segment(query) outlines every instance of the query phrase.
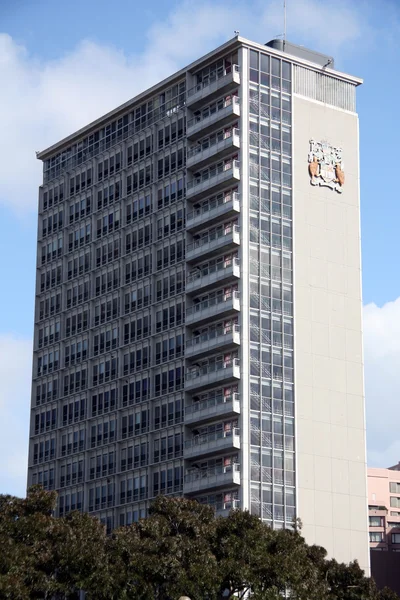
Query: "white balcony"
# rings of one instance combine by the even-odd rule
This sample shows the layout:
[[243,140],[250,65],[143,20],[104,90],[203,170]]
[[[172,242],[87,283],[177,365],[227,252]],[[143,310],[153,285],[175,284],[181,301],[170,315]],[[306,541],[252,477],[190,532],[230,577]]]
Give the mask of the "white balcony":
[[198,435],[190,440],[186,440],[184,450],[184,459],[191,459],[197,457],[224,453],[228,451],[240,449],[240,442],[239,429],[236,428],[232,431],[226,432],[222,431],[211,433],[213,434]]
[[187,326],[195,324],[199,325],[214,319],[219,316],[223,317],[240,312],[240,297],[238,291],[234,291],[228,298],[222,292],[220,296],[209,298],[191,306],[186,308],[186,313],[185,322]]
[[240,231],[238,225],[234,225],[229,228],[223,229],[221,227],[219,231],[213,230],[209,231],[207,234],[187,245],[186,250],[186,258],[187,262],[194,262],[198,260],[203,260],[207,257],[214,254],[223,247],[227,251],[236,248],[240,245]]
[[206,224],[211,226],[213,224],[230,217],[238,216],[240,212],[240,195],[236,192],[228,196],[210,199],[210,201],[204,201],[200,206],[188,211],[186,219],[186,229],[190,231],[202,228]]
[[220,489],[226,487],[240,485],[240,466],[236,464],[226,467],[216,467],[212,469],[204,470],[194,470],[185,475],[183,492],[186,494],[191,494],[210,489]]
[[213,329],[203,334],[188,339],[186,343],[185,354],[185,358],[191,358],[195,356],[199,357],[208,353],[213,352],[219,348],[225,349],[240,345],[240,330],[239,325],[236,324],[231,326],[229,331],[223,331],[223,328],[221,324],[221,331]]
[[227,263],[223,262],[217,264],[201,266],[191,271],[187,277],[186,284],[186,293],[191,293],[200,290],[204,291],[213,287],[218,283],[224,284],[230,281],[234,281],[240,278],[240,265],[238,257]]
[[240,164],[238,160],[233,160],[230,167],[222,166],[218,168],[208,170],[206,175],[196,177],[192,180],[187,182],[186,195],[187,199],[199,198],[207,194],[216,192],[226,186],[237,184],[240,180]]
[[221,132],[221,139],[213,138],[210,140],[206,140],[201,144],[195,145],[188,149],[187,156],[187,168],[194,168],[198,169],[203,167],[212,162],[216,157],[221,158],[226,156],[236,150],[240,150],[240,140],[239,129],[236,128],[222,134]]
[[185,425],[189,425],[205,423],[213,420],[219,417],[223,418],[231,416],[238,416],[240,413],[240,408],[239,393],[234,393],[226,397],[222,396],[208,400],[196,402],[190,405],[185,407],[184,419]]
[[224,102],[220,108],[214,105],[216,109],[203,109],[202,114],[189,119],[186,126],[186,135],[189,140],[195,140],[203,137],[212,131],[217,126],[222,127],[237,119],[240,115],[240,104],[238,96],[233,96],[228,102]]
[[219,128],[229,123],[234,118],[240,117],[240,107],[239,98],[233,95],[231,100],[220,108],[216,107],[215,111],[202,111],[202,115],[196,116],[188,120],[187,125],[187,138],[191,140],[197,139],[206,135],[214,129],[217,124]]
[[228,90],[237,87],[240,83],[239,65],[233,65],[229,70],[222,70],[215,72],[212,76],[208,77],[187,91],[186,105],[189,107],[194,108],[202,103],[205,99],[209,100],[219,94],[224,90]]
[[185,391],[192,391],[195,389],[207,388],[219,383],[224,382],[229,383],[240,379],[240,364],[239,359],[236,358],[226,363],[221,360],[221,361],[217,363],[201,367],[188,369],[186,373],[185,386]]

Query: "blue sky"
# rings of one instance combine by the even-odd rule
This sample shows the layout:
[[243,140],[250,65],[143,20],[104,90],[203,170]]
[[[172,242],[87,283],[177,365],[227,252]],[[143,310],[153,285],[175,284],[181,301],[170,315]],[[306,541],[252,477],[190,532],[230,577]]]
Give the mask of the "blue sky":
[[[47,0],[1,0],[0,5],[0,79],[3,83],[0,98],[0,237],[3,250],[0,254],[0,270],[3,282],[0,317],[0,417],[7,430],[0,443],[0,492],[23,494],[25,485],[26,447],[29,414],[31,343],[32,337],[37,219],[36,215],[37,187],[40,182],[40,165],[35,158],[35,150],[40,150],[117,105],[231,37],[237,28],[244,37],[263,43],[282,32],[282,0],[214,1],[199,3],[187,1],[138,3],[126,0],[71,0],[62,4]],[[343,1],[311,0],[288,0],[288,39],[334,56],[336,68],[364,78],[365,82],[358,92],[358,110],[360,117],[363,277],[366,392],[369,464],[385,466],[400,459],[400,444],[396,424],[399,382],[400,340],[400,281],[398,275],[398,225],[400,214],[397,183],[398,127],[400,4],[395,0]]]

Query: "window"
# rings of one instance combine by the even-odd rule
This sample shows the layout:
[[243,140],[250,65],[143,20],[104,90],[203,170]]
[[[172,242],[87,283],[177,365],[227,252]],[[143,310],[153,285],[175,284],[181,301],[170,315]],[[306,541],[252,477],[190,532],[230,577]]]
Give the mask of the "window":
[[122,405],[124,406],[131,405],[135,403],[139,403],[146,400],[150,397],[150,380],[147,376],[143,378],[137,378],[127,383],[123,386],[123,392]]
[[383,521],[383,517],[375,516],[370,516],[369,519],[369,526],[372,527],[383,527],[384,525]]
[[391,493],[400,494],[400,483],[398,482],[390,482],[390,491]]
[[92,416],[97,416],[115,409],[117,404],[118,394],[118,389],[113,388],[102,391],[92,396]]
[[400,508],[400,498],[391,496],[390,499],[390,506],[396,508]]
[[400,544],[400,533],[394,533],[396,534],[392,534],[391,537],[392,544]]
[[[378,542],[378,543],[383,541],[383,532],[369,532],[369,541],[372,542]],[[400,542],[400,533],[399,535],[399,544]],[[397,535],[393,533],[392,537],[393,539],[393,535]]]

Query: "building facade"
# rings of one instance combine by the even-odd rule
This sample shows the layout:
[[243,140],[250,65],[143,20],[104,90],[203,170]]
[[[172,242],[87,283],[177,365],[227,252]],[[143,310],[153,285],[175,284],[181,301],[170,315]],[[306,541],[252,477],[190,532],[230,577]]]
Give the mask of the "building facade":
[[214,506],[217,514],[226,515],[232,507],[247,509],[275,527],[291,527],[295,517],[301,517],[306,540],[323,545],[337,560],[357,560],[368,571],[367,515],[360,267],[358,132],[355,96],[360,80],[333,70],[333,59],[278,41],[262,45],[237,37],[147,91],[38,155],[45,167],[40,191],[32,403],[28,484],[37,482],[59,492],[58,515],[77,509],[97,515],[110,529],[145,517],[150,500],[159,494],[186,495]]
[[371,550],[400,552],[400,463],[392,467],[386,468],[368,468],[368,494],[369,516],[369,541]]
[[371,573],[379,588],[389,587],[399,594],[400,590],[400,583],[398,575],[400,567],[400,463],[388,468],[367,468],[368,480],[369,535],[371,568]]

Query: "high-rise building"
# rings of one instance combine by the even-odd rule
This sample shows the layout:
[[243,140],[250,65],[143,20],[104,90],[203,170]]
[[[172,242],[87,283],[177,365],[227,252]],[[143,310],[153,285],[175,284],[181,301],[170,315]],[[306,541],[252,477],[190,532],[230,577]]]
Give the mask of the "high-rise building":
[[280,40],[263,45],[237,37],[38,155],[45,167],[40,189],[33,381],[28,484],[38,482],[59,492],[58,515],[77,508],[98,516],[110,529],[144,517],[151,499],[159,494],[186,495],[213,506],[218,514],[226,515],[233,506],[249,510],[275,527],[291,527],[295,517],[301,517],[305,539],[322,545],[339,560],[357,559],[368,570],[368,550],[360,270],[358,121],[355,105],[356,89],[361,80],[334,70],[333,59]]

